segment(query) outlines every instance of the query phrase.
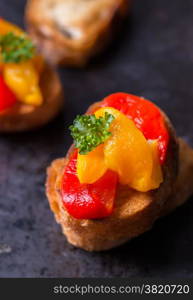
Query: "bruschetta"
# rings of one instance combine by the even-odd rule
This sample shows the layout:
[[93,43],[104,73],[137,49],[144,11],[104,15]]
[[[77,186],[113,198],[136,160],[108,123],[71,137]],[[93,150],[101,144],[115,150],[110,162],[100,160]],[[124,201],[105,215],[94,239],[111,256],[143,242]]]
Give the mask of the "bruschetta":
[[56,220],[62,227],[63,232],[71,244],[89,251],[97,251],[106,250],[122,244],[150,229],[159,217],[168,213],[183,203],[193,192],[192,182],[193,174],[193,150],[182,141],[177,138],[175,131],[169,119],[155,104],[143,98],[124,93],[116,93],[91,106],[84,116],[78,116],[70,128],[74,141],[65,158],[55,160],[48,169],[47,174],[46,190],[51,209],[55,216]]
[[57,115],[61,109],[63,104],[62,87],[58,76],[54,69],[49,66],[41,55],[37,53],[36,49],[29,37],[18,27],[0,18],[0,132],[4,133],[23,131],[34,129],[39,127],[47,123]]
[[108,42],[112,39],[124,18],[126,17],[131,0],[94,0],[90,1],[80,0],[28,0],[26,10],[26,23],[29,32],[34,41],[45,55],[52,63],[56,64],[60,63],[64,65],[73,66],[84,66],[89,60],[92,57],[103,50]]

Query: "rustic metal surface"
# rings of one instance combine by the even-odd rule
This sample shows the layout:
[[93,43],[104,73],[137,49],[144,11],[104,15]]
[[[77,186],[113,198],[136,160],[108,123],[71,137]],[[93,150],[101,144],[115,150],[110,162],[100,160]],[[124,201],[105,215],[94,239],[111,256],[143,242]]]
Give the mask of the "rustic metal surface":
[[[67,243],[53,217],[49,209],[44,191],[45,173],[46,167],[53,159],[63,156],[71,142],[67,128],[76,114],[84,112],[88,105],[94,101],[99,100],[111,92],[123,91],[145,96],[155,101],[167,112],[176,126],[178,134],[182,136],[193,146],[193,37],[193,0],[149,0],[143,1],[135,0],[132,15],[126,24],[121,36],[108,50],[101,58],[84,70],[60,70],[65,90],[66,102],[65,110],[59,118],[39,131],[24,134],[0,136],[0,277],[131,277],[160,277],[169,278],[176,277],[193,277],[193,241],[192,237],[193,227],[193,199],[169,216],[157,222],[153,230],[123,246],[108,252],[91,254],[74,248]],[[0,15],[22,26],[23,11],[25,0],[0,0]]]

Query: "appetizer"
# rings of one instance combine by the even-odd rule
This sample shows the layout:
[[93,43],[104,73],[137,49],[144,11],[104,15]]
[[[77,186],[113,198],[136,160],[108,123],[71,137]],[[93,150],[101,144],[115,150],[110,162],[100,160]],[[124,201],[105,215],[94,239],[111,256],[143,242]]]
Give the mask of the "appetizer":
[[90,1],[80,0],[28,0],[26,10],[26,21],[28,28],[28,30],[36,44],[50,61],[55,64],[59,63],[70,66],[84,66],[88,61],[92,57],[103,50],[108,42],[110,41],[117,30],[120,26],[121,22],[126,16],[131,0],[94,0]]
[[45,62],[42,56],[38,54],[32,42],[26,34],[18,27],[0,18],[0,132],[13,132],[29,130],[42,126],[57,115],[62,106],[62,89],[59,78],[55,71]]
[[175,131],[168,117],[154,104],[144,98],[124,93],[117,93],[109,96],[103,100],[92,105],[85,115],[77,116],[70,128],[74,142],[65,158],[55,160],[48,169],[47,186],[47,194],[50,206],[55,215],[57,221],[62,227],[64,233],[71,244],[89,251],[97,251],[106,250],[119,245],[143,233],[151,228],[157,218],[168,213],[181,204],[193,193],[192,181],[193,177],[193,151],[181,140],[176,137]]

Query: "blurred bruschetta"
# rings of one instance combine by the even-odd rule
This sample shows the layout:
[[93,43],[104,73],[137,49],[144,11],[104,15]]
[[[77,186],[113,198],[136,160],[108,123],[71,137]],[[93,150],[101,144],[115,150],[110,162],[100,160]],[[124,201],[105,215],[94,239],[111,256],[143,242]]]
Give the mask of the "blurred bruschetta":
[[[193,192],[192,182],[193,174],[193,150],[180,139],[176,138],[175,130],[167,116],[151,102],[140,97],[121,93],[110,96],[90,107],[86,115],[92,118],[77,117],[72,129],[75,143],[70,149],[66,157],[54,161],[48,169],[46,188],[49,203],[57,221],[62,227],[64,233],[71,244],[89,251],[97,251],[106,250],[122,244],[150,229],[158,218],[168,213],[185,202]],[[110,126],[110,135],[103,131],[108,127],[108,117],[107,112],[112,112],[114,117]],[[93,143],[101,139],[101,134],[105,134],[105,139],[93,150]],[[100,133],[100,131],[101,125],[105,126]],[[105,119],[99,119],[101,115]],[[141,137],[139,132],[144,133]]]
[[62,87],[58,76],[54,69],[49,66],[41,55],[37,53],[36,49],[28,36],[18,27],[0,18],[0,132],[15,132],[29,130],[37,128],[47,123],[57,115],[61,109],[63,104]]
[[84,66],[88,61],[92,57],[103,50],[108,42],[113,38],[120,24],[127,14],[131,1],[132,0],[94,0],[90,1],[80,0],[28,0],[26,10],[26,22],[29,33],[35,42],[50,62],[56,64],[60,63],[64,65],[73,66]]

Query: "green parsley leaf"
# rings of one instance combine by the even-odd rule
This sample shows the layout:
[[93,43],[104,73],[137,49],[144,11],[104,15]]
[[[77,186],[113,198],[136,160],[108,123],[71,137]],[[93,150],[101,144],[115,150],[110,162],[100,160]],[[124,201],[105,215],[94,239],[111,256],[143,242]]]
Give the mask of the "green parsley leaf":
[[78,115],[71,126],[68,128],[71,130],[71,134],[74,140],[75,146],[75,147],[79,149],[79,153],[82,154],[86,154],[94,149],[98,146],[103,143],[111,136],[111,132],[109,130],[111,123],[114,119],[113,115],[106,112],[105,113],[104,117],[100,117],[98,118],[97,119],[95,115]]
[[18,36],[11,32],[8,33],[4,35],[0,35],[0,54],[1,60],[5,63],[18,63],[31,59],[35,54],[35,48],[31,40],[26,37],[27,36]]

